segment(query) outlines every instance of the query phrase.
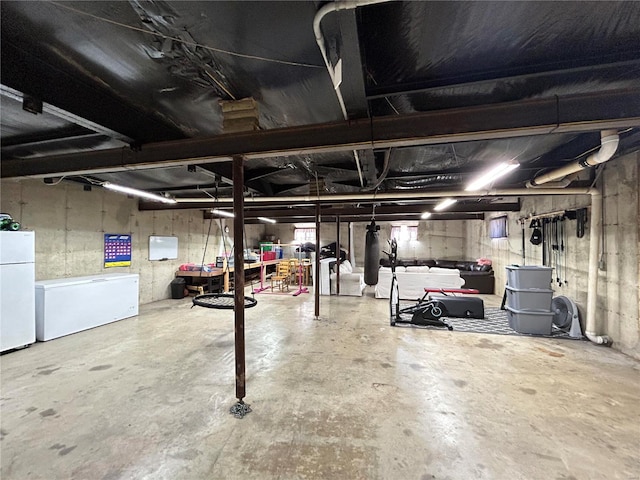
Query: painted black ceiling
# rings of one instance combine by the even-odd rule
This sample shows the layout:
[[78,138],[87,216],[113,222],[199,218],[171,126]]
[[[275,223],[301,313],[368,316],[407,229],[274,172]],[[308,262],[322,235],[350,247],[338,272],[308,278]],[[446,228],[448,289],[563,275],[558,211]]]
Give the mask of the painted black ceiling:
[[[109,181],[141,189],[166,192],[178,198],[229,194],[231,162],[192,160],[186,153],[183,162],[154,168],[118,168],[111,163],[101,163],[100,151],[141,151],[158,142],[214,137],[224,133],[220,101],[252,97],[257,101],[261,131],[318,125],[309,132],[323,132],[323,123],[344,121],[338,98],[314,36],[313,20],[322,2],[224,2],[143,1],[113,2],[1,2],[2,176],[66,176],[67,180],[96,183]],[[585,104],[576,115],[585,121],[596,120],[588,98],[601,103],[606,92],[620,92],[629,109],[624,115],[640,117],[640,2],[394,2],[373,4],[326,14],[320,25],[331,65],[342,62],[342,82],[339,86],[350,121],[459,109],[478,107],[583,95]],[[496,135],[455,140],[400,143],[391,149],[356,146],[362,171],[358,173],[353,151],[347,148],[293,153],[291,148],[246,161],[245,185],[255,196],[308,195],[310,184],[319,185],[328,193],[411,191],[461,187],[477,173],[498,160],[516,159],[522,166],[497,186],[520,187],[537,173],[560,166],[599,146],[599,126],[541,134],[525,129],[502,138]],[[622,127],[618,155],[640,147],[638,124]],[[70,174],[64,169],[66,155],[85,151],[86,165]],[[44,102],[41,114],[23,110],[24,96],[28,102]],[[531,113],[523,108],[520,120],[525,127]],[[451,128],[465,130],[464,120]],[[36,168],[28,163],[39,158]]]

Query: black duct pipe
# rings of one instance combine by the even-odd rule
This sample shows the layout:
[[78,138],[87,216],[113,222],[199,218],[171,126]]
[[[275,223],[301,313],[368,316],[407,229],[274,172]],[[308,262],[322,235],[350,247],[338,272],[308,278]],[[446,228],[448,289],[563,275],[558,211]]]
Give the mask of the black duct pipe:
[[387,180],[386,184],[388,189],[395,189],[406,190],[422,188],[436,184],[440,184],[449,185],[453,183],[463,183],[464,174],[441,174],[410,180]]

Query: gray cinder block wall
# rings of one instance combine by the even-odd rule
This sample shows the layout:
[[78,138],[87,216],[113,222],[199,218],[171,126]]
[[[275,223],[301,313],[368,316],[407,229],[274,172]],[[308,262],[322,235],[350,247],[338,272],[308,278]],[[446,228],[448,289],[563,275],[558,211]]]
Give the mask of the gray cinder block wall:
[[[613,339],[613,347],[640,360],[639,282],[640,278],[639,187],[640,153],[636,152],[607,162],[599,183],[604,199],[603,218],[604,232],[603,269],[599,271],[598,282],[597,318],[602,331]],[[508,238],[491,240],[488,235],[489,221],[469,221],[467,227],[467,256],[485,256],[492,259],[496,277],[496,293],[500,294],[506,282],[505,265],[522,264],[521,245],[521,231],[518,218],[529,215],[588,206],[591,200],[585,196],[536,196],[523,198],[521,212],[508,214]],[[589,236],[589,224],[583,238],[576,238],[576,221],[568,222],[569,236],[567,248],[568,284],[561,287],[554,285],[555,295],[565,295],[577,302],[584,325],[587,291]],[[542,265],[542,248],[529,243],[531,232],[528,221],[525,228],[526,244],[526,265]]]
[[[466,225],[464,221],[427,221],[418,222],[418,236],[416,241],[404,241],[398,243],[398,255],[400,259],[451,259],[455,260],[476,259],[465,257]],[[364,259],[366,228],[369,222],[353,222],[353,243],[352,248],[355,255],[355,264],[360,267],[364,267]],[[266,225],[266,234],[274,235],[284,243],[293,242],[295,224]],[[388,242],[394,222],[376,222],[380,225],[379,238],[379,258],[387,258],[383,251],[388,251],[389,247]],[[336,241],[336,223],[323,223],[321,227],[321,245],[327,245]],[[341,223],[340,236],[340,243],[344,249],[348,249],[348,223]]]
[[[46,185],[40,180],[3,180],[0,184],[1,212],[10,214],[21,223],[24,229],[36,231],[36,279],[40,280],[119,272],[136,273],[140,274],[140,303],[148,303],[170,297],[170,283],[179,265],[183,263],[192,262],[198,264],[202,262],[210,220],[203,220],[202,211],[192,210],[138,211],[136,199],[108,191],[98,187],[90,191],[84,191],[81,185],[65,182],[55,185]],[[130,267],[104,268],[104,233],[132,234],[132,262]],[[177,259],[164,261],[149,261],[149,235],[178,236],[179,253]],[[211,224],[211,231],[206,252],[205,263],[215,262],[215,258],[222,250],[220,223],[216,218]],[[264,230],[263,225],[248,225],[246,229],[247,242],[250,246],[261,237]],[[227,244],[229,250],[233,243],[233,222],[229,219],[222,222],[230,227]]]
[[[466,257],[466,222],[461,220],[440,221],[436,220],[421,220],[417,222],[418,232],[416,241],[398,241],[398,258],[407,260],[418,259],[437,259],[460,260],[474,259],[478,257]],[[354,233],[356,248],[356,259],[359,265],[363,265],[366,230],[368,223],[354,223]],[[380,258],[388,258],[382,251],[389,251],[388,241],[391,236],[391,230],[395,222],[379,222]]]

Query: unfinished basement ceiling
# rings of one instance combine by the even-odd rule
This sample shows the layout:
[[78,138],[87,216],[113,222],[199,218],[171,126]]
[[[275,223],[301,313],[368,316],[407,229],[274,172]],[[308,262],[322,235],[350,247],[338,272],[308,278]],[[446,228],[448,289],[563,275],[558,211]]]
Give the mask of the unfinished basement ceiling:
[[[342,78],[339,87],[350,122],[345,123],[335,90],[314,36],[313,21],[321,2],[7,2],[1,2],[2,177],[64,177],[68,181],[97,184],[107,181],[182,198],[230,196],[231,174],[230,155],[244,152],[218,151],[218,138],[232,138],[228,145],[259,145],[244,165],[247,193],[259,197],[306,195],[319,189],[322,194],[409,191],[417,193],[460,189],[481,171],[500,161],[517,159],[520,168],[493,186],[504,188],[521,188],[536,175],[582,158],[600,146],[600,128],[613,126],[621,134],[617,155],[640,148],[640,2],[388,2],[328,13],[320,23],[330,64],[341,64]],[[220,102],[249,97],[258,102],[260,132],[225,133]],[[557,128],[539,128],[535,101],[557,100]],[[144,156],[156,143],[168,141],[184,154],[163,157],[161,147],[150,162],[128,162],[129,157]],[[358,172],[350,137],[338,146],[331,146],[332,131],[357,131]],[[201,148],[197,157],[188,153],[194,139],[210,139],[211,162]],[[274,144],[262,140],[269,130],[296,128],[290,133]],[[416,120],[416,130],[424,126],[424,142],[407,129],[416,114],[441,114]],[[496,201],[479,198],[464,200],[469,212],[478,212],[478,205]],[[27,95],[27,104],[43,102],[42,114],[24,111],[22,97]],[[486,115],[487,131],[472,131],[466,115],[477,123]],[[310,144],[298,149],[299,136]],[[383,146],[392,135],[395,143]]]

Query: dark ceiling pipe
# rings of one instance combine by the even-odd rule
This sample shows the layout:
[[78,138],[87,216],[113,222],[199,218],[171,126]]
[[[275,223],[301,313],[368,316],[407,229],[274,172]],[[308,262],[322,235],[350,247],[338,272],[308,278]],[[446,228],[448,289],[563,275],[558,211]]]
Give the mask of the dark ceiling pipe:
[[1,175],[4,178],[86,174],[226,161],[235,155],[242,155],[248,160],[280,156],[351,151],[355,148],[387,148],[403,146],[440,144],[454,142],[508,138],[555,133],[580,132],[615,128],[634,127],[640,123],[640,88],[553,97],[394,116],[387,116],[294,127],[146,144],[140,150],[114,149],[22,159],[3,159]]
[[459,184],[463,182],[465,175],[461,174],[448,174],[444,175],[435,175],[427,177],[410,180],[391,180],[387,181],[386,186],[391,189],[408,190],[418,189],[434,185],[444,185]]

